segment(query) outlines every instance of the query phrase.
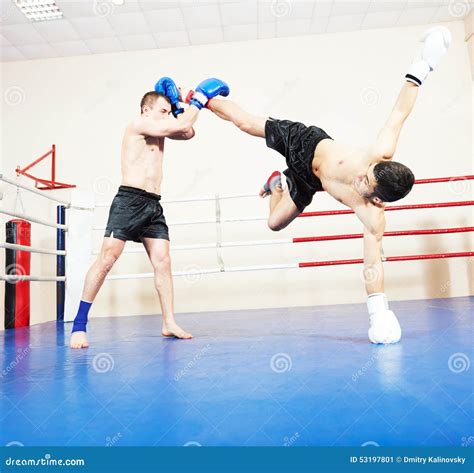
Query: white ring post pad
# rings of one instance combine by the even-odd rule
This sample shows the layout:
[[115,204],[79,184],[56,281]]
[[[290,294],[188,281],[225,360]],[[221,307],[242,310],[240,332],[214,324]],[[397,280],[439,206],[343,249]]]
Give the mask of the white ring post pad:
[[66,285],[64,321],[73,321],[77,312],[81,298],[85,276],[89,268],[92,252],[92,235],[94,203],[94,196],[92,192],[84,191],[73,189],[71,193],[71,206],[67,212],[66,221],[68,226],[68,230],[66,238],[66,247],[67,251],[66,262]]

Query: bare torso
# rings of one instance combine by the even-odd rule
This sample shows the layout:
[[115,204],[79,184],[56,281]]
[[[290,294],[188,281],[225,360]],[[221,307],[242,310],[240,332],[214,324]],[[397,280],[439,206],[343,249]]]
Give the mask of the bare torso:
[[152,193],[160,194],[161,188],[164,145],[164,138],[148,137],[135,133],[130,125],[125,132],[122,144],[121,155],[122,185],[129,186],[145,190]]
[[381,160],[376,158],[370,154],[369,150],[351,146],[329,139],[325,139],[320,142],[316,148],[312,164],[313,172],[321,181],[324,189],[333,197],[340,202],[352,208],[368,203],[367,199],[363,198],[356,190],[353,185],[354,181],[357,177],[366,173],[369,166],[373,163]]

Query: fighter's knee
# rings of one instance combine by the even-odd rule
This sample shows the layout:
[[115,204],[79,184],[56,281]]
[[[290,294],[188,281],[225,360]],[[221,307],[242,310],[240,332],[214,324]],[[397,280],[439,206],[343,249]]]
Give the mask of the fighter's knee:
[[109,248],[102,251],[99,258],[99,265],[104,269],[110,269],[115,263],[119,257],[120,256],[120,252],[112,248]]
[[154,256],[151,260],[152,265],[154,269],[154,270],[159,272],[167,270],[171,265],[171,259],[169,253],[164,253]]
[[270,217],[267,222],[268,228],[271,230],[276,232],[282,230],[284,227],[281,222],[277,220]]

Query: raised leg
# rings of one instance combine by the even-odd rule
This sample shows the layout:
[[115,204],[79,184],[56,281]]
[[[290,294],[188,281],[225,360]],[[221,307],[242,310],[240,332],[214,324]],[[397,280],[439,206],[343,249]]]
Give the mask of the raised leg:
[[275,187],[271,193],[270,206],[270,212],[268,220],[268,227],[274,231],[280,231],[289,225],[300,213],[299,209],[296,206],[290,196],[288,189],[283,189],[279,187]]
[[265,136],[265,124],[268,118],[266,117],[260,117],[244,111],[240,106],[230,100],[212,99],[209,103],[208,108],[218,116],[223,119],[231,122],[241,130],[251,135],[264,138]]

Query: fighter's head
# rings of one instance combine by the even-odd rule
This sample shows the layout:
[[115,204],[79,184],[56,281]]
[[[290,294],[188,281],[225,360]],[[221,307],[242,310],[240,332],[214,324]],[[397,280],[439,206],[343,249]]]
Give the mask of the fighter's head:
[[357,178],[355,182],[356,188],[361,195],[377,204],[396,201],[406,196],[412,188],[415,178],[411,170],[401,163],[390,161],[385,161],[370,165],[366,174]]
[[171,111],[171,105],[169,99],[164,95],[160,93],[154,91],[150,91],[145,94],[142,99],[140,103],[141,114],[147,116],[157,119],[164,118],[168,117],[168,116]]

